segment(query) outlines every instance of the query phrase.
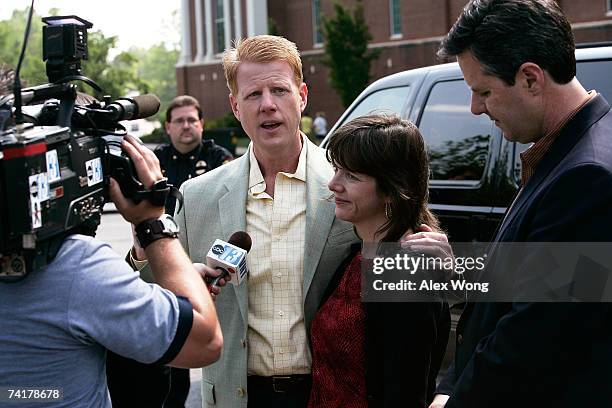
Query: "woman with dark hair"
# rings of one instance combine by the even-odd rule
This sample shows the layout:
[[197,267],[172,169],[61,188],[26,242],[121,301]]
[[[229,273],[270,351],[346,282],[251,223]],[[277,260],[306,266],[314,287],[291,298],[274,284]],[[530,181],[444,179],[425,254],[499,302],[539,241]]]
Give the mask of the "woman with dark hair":
[[312,322],[311,335],[313,357],[312,368],[313,383],[309,407],[343,408],[374,407],[426,407],[433,397],[435,381],[446,347],[450,325],[448,305],[444,301],[391,303],[362,303],[361,274],[362,249],[368,247],[381,248],[383,242],[398,242],[406,232],[418,232],[420,224],[427,224],[433,231],[438,231],[438,220],[427,208],[429,168],[426,148],[419,130],[411,123],[396,116],[370,115],[355,119],[335,131],[328,147],[327,155],[336,172],[328,185],[335,197],[337,217],[352,223],[362,241],[340,267],[332,279],[320,309]]

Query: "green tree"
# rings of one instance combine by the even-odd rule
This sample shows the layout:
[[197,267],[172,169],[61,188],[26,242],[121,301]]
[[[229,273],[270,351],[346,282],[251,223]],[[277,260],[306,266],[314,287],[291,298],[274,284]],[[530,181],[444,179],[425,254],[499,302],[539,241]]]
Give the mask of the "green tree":
[[117,36],[105,37],[101,31],[88,32],[88,59],[83,61],[82,66],[82,71],[84,75],[92,79],[102,88],[102,92],[97,92],[90,88],[86,91],[99,98],[105,95],[109,95],[114,99],[123,96],[129,91],[136,91],[144,93],[148,91],[147,83],[141,80],[138,75],[138,58],[126,52],[119,53],[111,62],[109,55],[110,51],[116,47],[117,40]]
[[[121,96],[130,90],[146,91],[146,83],[139,79],[137,68],[138,60],[126,53],[119,54],[111,63],[109,53],[116,45],[117,37],[106,37],[99,31],[93,31],[88,34],[89,59],[82,62],[82,73],[93,80],[102,87],[102,92],[98,93],[87,87],[83,90],[99,98],[104,95],[110,95],[114,98]],[[46,73],[45,64],[42,59],[42,28],[43,24],[40,16],[34,13],[32,20],[31,29],[25,56],[20,74],[23,86],[32,86],[49,82]],[[11,68],[16,68],[23,41],[28,12],[27,10],[15,10],[9,20],[0,21],[0,64],[4,63]],[[50,12],[56,13],[56,9]]]
[[[0,21],[0,64],[5,64],[12,69],[16,68],[23,44],[25,30],[28,13],[27,9],[25,10],[14,10],[9,20]],[[42,60],[42,22],[40,18],[34,14],[32,21],[28,43],[20,74],[24,86],[31,86],[46,83],[47,79],[44,62]]]
[[161,106],[156,118],[163,124],[166,109],[170,102],[176,95],[177,89],[175,67],[179,57],[179,49],[172,47],[167,47],[164,43],[159,43],[147,49],[133,47],[128,52],[138,60],[138,65],[137,74],[141,81],[145,82],[149,92],[156,94],[160,98]]
[[378,52],[367,48],[369,42],[372,38],[364,17],[362,1],[358,1],[352,12],[344,8],[337,0],[334,4],[334,15],[330,18],[322,17],[323,25],[325,56],[322,62],[330,68],[330,84],[338,93],[345,108],[355,99],[368,83],[370,79],[370,63],[378,57]]

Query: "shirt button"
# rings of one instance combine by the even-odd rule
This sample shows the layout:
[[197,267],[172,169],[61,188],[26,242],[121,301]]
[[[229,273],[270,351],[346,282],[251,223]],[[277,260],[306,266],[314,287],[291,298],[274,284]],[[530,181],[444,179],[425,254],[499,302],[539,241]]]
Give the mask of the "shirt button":
[[246,348],[247,342],[245,339],[242,339],[241,342],[241,346],[244,348]]
[[244,397],[245,393],[244,389],[240,387],[238,389],[237,387],[236,393],[238,397]]
[[280,279],[282,276],[281,272],[280,274],[279,272],[277,275],[276,273],[276,278]]
[[188,176],[188,179],[192,178],[192,176],[190,173]]
[[177,160],[177,156],[175,155],[173,155],[172,158],[173,160]]
[[283,316],[284,314],[284,313],[282,310],[278,312],[279,317],[280,316]]
[[280,348],[282,349],[279,349],[279,354],[284,354],[284,349]]
[[463,343],[463,336],[462,334],[458,334],[457,339],[457,343],[458,345],[462,345]]
[[191,160],[195,160],[195,157],[194,156],[190,156],[190,157]]

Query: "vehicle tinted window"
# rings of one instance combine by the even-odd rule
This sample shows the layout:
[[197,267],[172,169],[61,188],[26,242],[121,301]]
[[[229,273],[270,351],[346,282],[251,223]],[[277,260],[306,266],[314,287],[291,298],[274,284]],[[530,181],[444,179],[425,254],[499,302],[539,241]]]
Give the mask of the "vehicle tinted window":
[[419,123],[420,130],[427,143],[430,154],[430,163],[433,180],[478,180],[482,178],[487,161],[492,128],[492,121],[485,115],[474,116],[470,111],[470,103],[471,95],[469,89],[463,80],[439,82],[432,88]]
[[610,102],[612,102],[612,83],[611,79],[612,67],[612,61],[592,61],[590,62],[582,62],[577,64],[577,77],[586,90],[595,90],[600,93]]
[[366,115],[374,111],[379,112],[394,113],[402,116],[404,106],[410,90],[409,86],[404,86],[402,87],[397,87],[384,89],[374,92],[361,101],[343,122],[346,123],[354,118]]

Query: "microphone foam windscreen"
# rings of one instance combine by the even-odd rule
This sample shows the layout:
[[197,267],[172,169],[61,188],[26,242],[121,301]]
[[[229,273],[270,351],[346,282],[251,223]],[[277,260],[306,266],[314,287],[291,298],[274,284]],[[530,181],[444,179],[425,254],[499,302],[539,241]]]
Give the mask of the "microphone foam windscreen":
[[252,240],[249,234],[243,231],[237,231],[230,236],[228,243],[236,246],[248,252],[250,251],[252,244]]
[[160,107],[160,100],[156,95],[152,94],[146,94],[142,95],[139,95],[132,98],[134,102],[138,108],[138,114],[132,119],[138,119],[150,117],[158,112]]

